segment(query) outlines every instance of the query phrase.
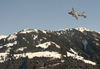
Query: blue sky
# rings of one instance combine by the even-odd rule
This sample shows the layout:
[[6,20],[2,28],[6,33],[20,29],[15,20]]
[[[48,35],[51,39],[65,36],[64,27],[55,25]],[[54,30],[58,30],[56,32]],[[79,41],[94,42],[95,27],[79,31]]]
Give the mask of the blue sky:
[[[100,32],[100,0],[0,0],[0,35],[5,35],[14,34],[12,33],[17,32],[27,28],[31,29],[48,30],[57,30],[66,28],[70,28],[85,27],[85,28],[99,32]],[[74,7],[77,12],[81,14],[84,10],[87,17],[85,20],[83,17],[78,18],[80,19],[79,20],[75,20],[77,19],[68,14],[68,12],[72,11],[72,7]]]

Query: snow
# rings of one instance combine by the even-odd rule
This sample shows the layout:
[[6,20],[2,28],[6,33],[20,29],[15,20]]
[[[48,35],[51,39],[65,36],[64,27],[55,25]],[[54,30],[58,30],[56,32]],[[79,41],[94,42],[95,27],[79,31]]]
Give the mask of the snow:
[[6,44],[3,46],[9,47],[17,44],[17,41],[15,41],[15,42]]
[[[5,60],[6,55],[7,57],[7,53],[0,53],[0,62],[4,62]],[[2,60],[2,56],[1,58],[2,55],[4,60]]]
[[17,44],[17,41],[14,41],[16,42],[6,44],[2,46],[0,46],[0,48],[4,48],[2,47],[5,46],[9,48],[9,47]]
[[22,34],[34,32],[38,33],[38,30],[36,29],[25,29],[23,30],[19,33],[24,33]]
[[23,37],[22,39],[26,41],[26,38]]
[[45,30],[41,31],[46,34],[47,32],[48,31],[43,31]]
[[[56,52],[51,51],[53,52],[46,51],[42,51],[44,52],[33,52],[35,53],[30,52],[21,54],[14,54],[14,57],[15,55],[17,59],[22,56],[23,57],[28,56],[29,59],[32,59],[34,57],[46,57],[59,58],[60,60],[61,54],[60,54]],[[26,55],[23,55],[24,54]]]
[[38,35],[34,35],[33,41],[34,39],[35,41],[38,37]]
[[60,29],[57,31],[63,31],[70,30],[74,30],[71,28],[66,28],[64,29]]
[[74,53],[74,54],[78,54],[74,49],[70,48],[70,51]]
[[20,47],[22,48],[19,48],[15,51],[22,51],[28,47]]
[[67,52],[67,56],[69,57],[73,57],[75,59],[80,60],[84,62],[92,65],[96,65],[96,63],[92,61],[84,59],[85,58],[76,54],[73,54],[69,52]]
[[48,48],[49,44],[50,45],[52,44],[49,42],[47,42],[42,44],[36,45],[36,47],[40,47],[45,49]]
[[43,37],[43,39],[47,40],[46,39],[48,38]]
[[61,47],[54,42],[51,42],[56,45],[57,48],[59,48]]
[[82,60],[86,63],[94,65],[96,65],[96,63],[89,60],[84,60],[86,59]]
[[65,60],[61,60],[62,64]]
[[[1,53],[0,54],[0,62],[3,62],[9,60],[6,58],[7,56],[10,52],[10,49],[12,48],[8,48],[5,52]],[[2,58],[3,56],[3,60]],[[2,56],[2,57],[1,58],[1,56]]]
[[22,39],[26,41],[28,43],[30,42],[26,40],[27,39],[23,37]]
[[[60,35],[63,33],[66,33],[66,31],[73,31],[73,29],[75,29],[81,32],[88,31],[93,31],[88,29],[81,27],[78,28],[67,28],[58,30],[57,34]],[[70,32],[72,33],[71,36],[72,36],[76,33],[72,32]],[[60,30],[60,34],[59,32]]]
[[91,31],[91,30],[81,27],[79,28],[74,28],[77,30],[81,32],[87,31]]
[[67,56],[70,57],[76,58],[76,59],[80,60],[84,59],[84,58],[75,54],[73,54],[69,52],[67,52]]
[[36,47],[40,47],[45,49],[49,47],[51,44],[51,43],[56,45],[57,48],[60,48],[60,46],[53,42],[45,42],[45,43],[37,45],[36,46]]
[[3,46],[0,46],[1,49]]
[[99,43],[96,43],[97,46],[99,46]]
[[56,52],[55,52],[43,51],[45,52],[41,52],[31,53],[26,53],[26,54],[29,58],[38,57],[51,57],[56,58],[60,58],[61,55]]
[[58,32],[57,33],[59,37],[60,35],[62,34]]
[[7,37],[8,36],[0,35],[0,40]]
[[55,66],[61,64],[59,63],[55,63],[57,64],[49,65],[50,66]]
[[96,41],[99,41],[99,39],[95,38]]
[[[16,40],[15,42],[6,44],[4,46],[8,47],[8,48],[5,52],[1,53],[0,54],[0,62],[3,62],[7,60],[6,58],[8,53],[9,54],[11,48],[9,47],[14,45],[18,43],[17,42]],[[3,56],[4,60],[3,61],[1,56]],[[1,49],[3,46],[0,46]]]
[[8,41],[14,39],[18,38],[17,37],[16,34],[11,34],[13,35],[9,35],[8,39],[7,37]]
[[[32,52],[34,53],[30,52],[18,54],[14,54],[14,58],[15,56],[17,60],[18,58],[22,57],[26,57],[27,55],[29,59],[31,59],[35,57],[47,57],[56,58],[60,59],[61,58],[61,54],[60,54],[57,52],[51,51],[53,52],[47,51],[43,51],[39,52]],[[89,64],[96,65],[96,63],[89,60],[84,59],[84,57],[78,55],[78,54],[74,49],[70,48],[70,51],[74,53],[75,54],[73,54],[69,52],[67,52],[67,57],[73,57],[75,59],[80,60],[84,62]],[[7,52],[1,53],[0,54],[0,62],[2,62],[7,61],[6,56],[7,58],[7,54],[9,54],[11,48],[9,48],[5,51]],[[22,47],[16,50],[17,51],[22,51],[26,48],[28,47]],[[3,61],[1,56],[3,56],[4,60]],[[61,62],[64,62],[64,60],[61,60]],[[49,43],[49,42],[48,41],[48,43]]]

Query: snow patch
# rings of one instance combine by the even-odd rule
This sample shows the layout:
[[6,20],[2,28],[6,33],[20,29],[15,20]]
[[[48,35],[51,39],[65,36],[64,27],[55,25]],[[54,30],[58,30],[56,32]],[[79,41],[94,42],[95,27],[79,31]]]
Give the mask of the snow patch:
[[15,42],[6,44],[3,46],[9,47],[17,44],[17,41],[15,41]]
[[66,28],[64,29],[60,29],[57,31],[63,31],[70,30],[74,30],[71,28]]
[[67,52],[67,56],[70,57],[72,57],[78,60],[80,60],[84,62],[92,65],[96,65],[96,63],[92,61],[84,59],[84,57],[74,54],[73,54],[69,52]]
[[38,33],[38,30],[36,29],[25,29],[23,30],[19,33],[24,33],[22,34],[34,32]]
[[0,48],[3,48],[3,46],[0,46]]
[[18,51],[22,51],[28,47],[22,47],[20,48],[19,48],[15,51],[17,52]]
[[0,40],[7,37],[8,36],[0,35]]
[[16,34],[11,34],[13,35],[9,35],[7,39],[9,40],[7,41],[14,39],[18,38],[17,37]]
[[[6,58],[7,56],[10,52],[10,48],[11,50],[10,46],[12,46],[18,43],[17,42],[16,40],[15,42],[11,43],[9,43],[5,45],[3,45],[9,48],[3,53],[0,53],[0,62],[8,61],[7,60]],[[2,46],[2,47],[3,47],[3,46]]]
[[7,53],[0,53],[0,61],[1,63],[5,61],[7,59],[5,59],[7,55]]
[[74,54],[78,54],[76,51],[71,48],[70,47],[70,51],[74,53]]
[[40,47],[45,49],[49,47],[51,44],[51,42],[47,42],[42,44],[36,45],[36,47]]
[[54,42],[51,42],[56,45],[57,48],[59,48],[61,47]]
[[47,32],[48,31],[43,31],[45,30],[41,31],[46,34]]
[[[32,59],[34,57],[46,57],[59,58],[60,60],[61,54],[60,54],[56,52],[51,51],[53,52],[46,51],[42,51],[44,52],[33,52],[35,53],[30,52],[21,54],[14,54],[14,55],[18,60],[19,57],[23,57],[28,56],[29,59]],[[25,55],[24,56],[24,54],[25,54]]]
[[[9,43],[3,46],[5,46],[9,48],[3,53],[0,53],[0,62],[8,61],[7,60],[6,58],[7,56],[10,52],[10,48],[11,50],[10,46],[12,46],[18,43],[17,42],[16,40],[15,42],[11,43]],[[0,48],[4,47],[2,46],[0,46]]]
[[34,39],[35,41],[38,37],[38,35],[34,35],[33,41]]
[[26,38],[23,37],[22,39],[26,41]]
[[60,35],[62,34],[58,32],[57,33],[59,37]]
[[94,39],[97,41],[99,41],[99,39],[97,38]]
[[40,47],[45,49],[49,47],[51,44],[51,43],[56,45],[57,48],[60,48],[60,46],[53,42],[47,42],[42,44],[36,45],[36,47]]
[[61,60],[62,64],[65,60]]
[[99,43],[96,43],[97,46],[99,46]]
[[74,28],[77,30],[81,32],[87,31],[91,31],[91,30],[81,27],[79,28]]

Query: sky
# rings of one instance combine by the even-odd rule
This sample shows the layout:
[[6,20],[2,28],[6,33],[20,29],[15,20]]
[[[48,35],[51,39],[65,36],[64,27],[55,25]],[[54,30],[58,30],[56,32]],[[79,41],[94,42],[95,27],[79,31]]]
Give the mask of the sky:
[[[100,0],[0,0],[0,35],[7,35],[12,34],[16,32],[18,32],[24,29],[30,29],[47,30],[51,30],[55,31],[60,29],[71,28],[85,27],[85,28],[98,32],[100,32]],[[80,14],[81,14],[84,10],[87,17],[88,18],[79,17],[79,20],[75,20],[77,19],[68,14],[68,12],[72,11],[72,7],[75,8],[76,12]]]

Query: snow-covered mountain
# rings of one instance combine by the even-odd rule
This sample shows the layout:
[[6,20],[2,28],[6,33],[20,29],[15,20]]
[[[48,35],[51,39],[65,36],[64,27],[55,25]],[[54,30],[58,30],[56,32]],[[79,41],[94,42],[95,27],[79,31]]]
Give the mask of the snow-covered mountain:
[[57,31],[44,30],[30,29],[25,29],[16,33],[12,34],[8,36],[0,36],[0,68],[5,69],[41,69],[74,69],[72,68],[81,69],[99,69],[100,67],[100,34],[97,32],[85,28],[79,27],[81,28],[62,29]]

